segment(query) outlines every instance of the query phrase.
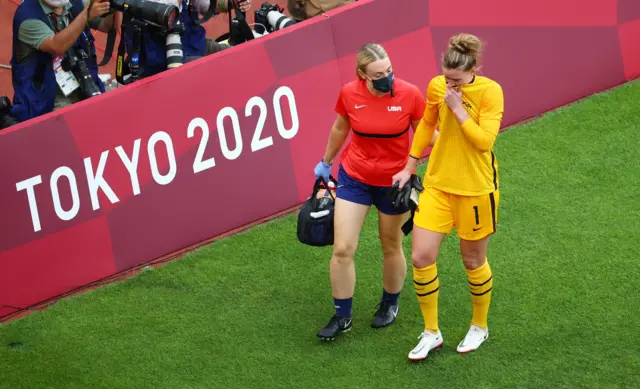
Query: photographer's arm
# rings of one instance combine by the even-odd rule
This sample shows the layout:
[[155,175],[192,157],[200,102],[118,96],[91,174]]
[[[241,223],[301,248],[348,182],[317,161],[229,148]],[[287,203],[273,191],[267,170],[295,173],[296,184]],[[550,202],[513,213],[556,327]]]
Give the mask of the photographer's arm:
[[112,14],[107,16],[108,17],[100,18],[96,19],[92,26],[90,22],[91,27],[96,30],[103,32],[108,33],[111,28],[113,27],[114,23],[114,17],[115,13]]
[[89,20],[88,24],[90,28],[96,30],[101,31],[107,33],[113,27],[114,23],[114,13],[111,14],[105,17],[100,16],[109,12],[110,9],[109,0],[87,0],[83,0],[83,4],[87,7],[87,6],[91,7],[89,11]]
[[68,26],[58,33],[47,38],[36,49],[57,56],[63,56],[66,51],[74,44],[86,26],[89,20],[94,19],[108,12],[109,8],[109,1],[97,0],[93,2],[87,2],[84,9],[74,18]]
[[50,36],[43,41],[37,49],[44,52],[57,56],[63,56],[68,49],[74,44],[86,26],[88,18],[88,11],[86,7],[68,26],[58,33]]
[[251,0],[236,0],[237,5],[239,9],[243,12],[248,12],[251,8]]
[[209,8],[210,3],[214,1],[215,10],[214,14],[219,14],[228,12],[230,6],[232,8],[236,6],[243,12],[248,12],[251,8],[251,0],[194,0],[197,9],[199,13],[204,14]]

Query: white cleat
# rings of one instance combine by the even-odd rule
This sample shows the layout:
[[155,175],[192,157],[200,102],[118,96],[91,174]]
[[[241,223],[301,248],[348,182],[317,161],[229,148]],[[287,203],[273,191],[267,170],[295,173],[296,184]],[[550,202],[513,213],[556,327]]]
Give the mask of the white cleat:
[[457,349],[458,353],[466,353],[471,352],[477,350],[480,346],[489,336],[488,332],[488,328],[483,328],[472,324],[465,338],[458,344]]
[[418,361],[426,359],[429,352],[432,350],[441,348],[443,344],[443,338],[440,332],[436,333],[426,330],[424,330],[418,338],[419,342],[417,346],[408,354],[408,358],[413,361]]

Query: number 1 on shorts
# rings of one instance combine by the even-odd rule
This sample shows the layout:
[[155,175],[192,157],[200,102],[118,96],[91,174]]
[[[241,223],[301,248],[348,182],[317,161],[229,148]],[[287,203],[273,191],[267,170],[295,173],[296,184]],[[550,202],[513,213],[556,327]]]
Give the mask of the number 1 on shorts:
[[478,225],[480,224],[479,219],[479,209],[477,205],[473,206],[473,207],[475,215],[475,219],[476,225]]

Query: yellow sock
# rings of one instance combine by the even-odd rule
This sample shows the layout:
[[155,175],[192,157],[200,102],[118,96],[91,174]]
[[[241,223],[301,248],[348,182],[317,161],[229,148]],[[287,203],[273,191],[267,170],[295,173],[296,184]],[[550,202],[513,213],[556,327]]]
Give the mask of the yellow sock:
[[493,282],[491,269],[486,259],[485,263],[479,268],[472,270],[467,270],[469,285],[472,298],[473,311],[471,324],[486,328],[487,328],[487,319],[490,303],[492,286]]
[[438,306],[439,282],[436,265],[435,263],[427,267],[419,268],[413,267],[413,279],[418,299],[424,320],[425,325],[425,329],[437,333],[438,331]]

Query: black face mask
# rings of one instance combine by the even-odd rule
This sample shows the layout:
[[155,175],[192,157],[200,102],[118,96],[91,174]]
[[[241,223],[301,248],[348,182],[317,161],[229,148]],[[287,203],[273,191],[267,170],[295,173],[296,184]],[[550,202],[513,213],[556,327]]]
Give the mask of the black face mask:
[[387,77],[379,78],[381,79],[372,80],[371,79],[373,88],[380,92],[384,93],[391,92],[392,97],[394,95],[393,90],[394,77],[394,73],[392,71]]

